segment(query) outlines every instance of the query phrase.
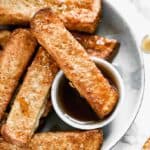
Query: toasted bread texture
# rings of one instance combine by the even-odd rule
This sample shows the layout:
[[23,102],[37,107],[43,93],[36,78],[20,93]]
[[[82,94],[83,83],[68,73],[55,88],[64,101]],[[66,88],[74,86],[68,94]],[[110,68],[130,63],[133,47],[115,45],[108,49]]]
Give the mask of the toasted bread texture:
[[29,143],[26,147],[19,147],[8,143],[3,140],[5,139],[0,138],[0,149],[5,150],[61,150],[59,149],[64,150],[68,149],[71,150],[100,150],[101,146],[103,142],[103,136],[102,131],[98,130],[92,130],[90,131],[79,131],[61,132],[52,132],[35,134]]
[[11,34],[9,39],[0,58],[0,109],[0,121],[6,109],[8,104],[9,103],[18,84],[19,80],[27,66],[29,61],[31,57],[34,52],[35,48],[37,44],[35,39],[30,32],[26,29],[17,29]]
[[4,48],[11,34],[12,33],[8,30],[0,30],[0,45],[2,49]]
[[101,0],[50,0],[22,0],[1,0],[0,3],[0,23],[1,25],[20,24],[28,24],[31,19],[35,13],[39,10],[43,8],[51,8],[55,13],[59,15],[59,16],[62,20],[67,28],[71,30],[85,31],[88,32],[94,32],[99,21],[99,20],[101,13]]
[[15,145],[13,145],[7,142],[1,137],[0,138],[0,149],[3,150],[28,150],[25,148],[21,148]]
[[64,72],[66,76],[73,84],[78,91],[87,101],[100,118],[104,118],[106,116],[111,113],[117,103],[118,99],[118,93],[116,89],[112,86],[109,83],[107,79],[103,76],[101,72],[92,61],[91,61],[89,56],[84,49],[66,28],[59,18],[57,17],[55,13],[48,9],[43,9],[38,12],[34,17],[31,22],[31,25],[32,31],[34,35],[37,39],[40,44],[45,48],[57,63],[59,66]]
[[30,149],[33,150],[37,149],[38,150],[42,149],[43,150],[49,149],[50,150],[59,150],[61,147],[61,150],[71,149],[72,150],[79,150],[77,149],[84,150],[99,150],[102,144],[103,140],[103,135],[101,131],[97,130],[92,130],[94,131],[84,131],[66,132],[61,132],[51,133],[53,132],[45,133],[35,134],[35,135],[31,141],[29,145]]
[[34,132],[37,128],[41,117],[42,116],[45,109],[45,107],[47,103],[47,97],[49,94],[50,87],[54,77],[57,72],[58,69],[56,64],[50,56],[47,51],[42,48],[40,48],[37,53],[31,65],[28,69],[27,73],[20,89],[14,101],[14,103],[9,114],[6,124],[3,125],[1,132],[4,138],[8,141],[14,144],[21,146],[26,144],[31,138]]
[[80,33],[74,32],[72,33],[76,40],[78,40],[79,43],[84,47],[86,51],[90,56],[94,56],[100,58],[102,58],[108,60],[112,59],[112,58],[116,53],[119,47],[119,42],[117,40],[113,39],[106,38],[98,35],[91,35],[82,33],[82,34]]

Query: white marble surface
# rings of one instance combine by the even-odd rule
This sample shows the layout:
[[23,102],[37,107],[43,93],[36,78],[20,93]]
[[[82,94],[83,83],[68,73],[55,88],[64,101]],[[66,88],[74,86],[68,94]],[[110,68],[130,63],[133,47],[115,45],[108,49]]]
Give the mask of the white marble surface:
[[[131,127],[126,134],[113,149],[114,150],[138,150],[142,149],[143,144],[148,137],[150,137],[150,119],[149,114],[150,116],[150,54],[145,54],[143,53],[144,62],[145,66],[145,88],[142,106],[134,122]],[[122,1],[118,0],[111,0],[111,2],[115,7],[121,11],[129,22],[134,33],[135,34],[138,45],[140,48],[141,41],[143,37],[147,34],[150,34],[150,0],[126,0]],[[132,12],[130,16],[129,13],[125,13],[128,11]],[[139,7],[136,8],[135,5]]]

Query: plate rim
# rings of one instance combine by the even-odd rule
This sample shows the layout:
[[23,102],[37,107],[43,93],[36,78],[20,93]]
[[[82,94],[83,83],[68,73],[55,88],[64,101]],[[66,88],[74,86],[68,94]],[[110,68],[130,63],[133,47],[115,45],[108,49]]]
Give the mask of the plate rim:
[[133,113],[132,112],[132,116],[128,124],[128,128],[124,130],[126,131],[119,137],[117,137],[117,140],[107,147],[108,150],[111,149],[113,149],[120,141],[125,135],[130,128],[133,124],[140,110],[141,106],[143,102],[144,93],[145,87],[145,67],[143,55],[141,51],[139,46],[138,45],[136,38],[136,35],[134,33],[132,28],[131,27],[131,26],[127,20],[123,15],[124,14],[120,12],[119,9],[117,9],[112,3],[115,1],[104,0],[103,3],[104,5],[108,5],[113,11],[117,13],[117,14],[122,20],[126,25],[128,27],[130,35],[131,33],[133,40],[133,41],[135,44],[135,46],[137,50],[138,55],[139,55],[141,66],[142,67],[141,70],[141,75],[142,73],[141,80],[141,89],[139,94],[139,98],[138,98],[139,100],[137,104],[137,106]]

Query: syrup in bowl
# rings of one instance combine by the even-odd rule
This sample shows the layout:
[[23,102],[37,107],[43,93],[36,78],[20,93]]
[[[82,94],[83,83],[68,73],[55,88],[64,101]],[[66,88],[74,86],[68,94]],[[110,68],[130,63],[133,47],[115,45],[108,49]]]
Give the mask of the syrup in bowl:
[[76,89],[65,76],[63,72],[64,71],[59,71],[56,76],[53,82],[51,92],[52,104],[57,114],[64,122],[73,127],[80,129],[94,129],[103,127],[110,123],[115,117],[118,112],[122,100],[124,96],[124,88],[123,81],[120,75],[115,67],[114,67],[109,63],[104,60],[97,58],[92,58],[97,66],[101,71],[104,76],[109,82],[119,93],[119,98],[117,103],[115,107],[111,113],[109,115],[102,119],[99,118],[91,107],[88,103],[86,99],[80,95],[78,91]]
[[[104,120],[109,117],[109,115],[103,119],[100,119],[92,109],[88,103],[85,98],[82,97],[72,84],[65,76],[64,73],[60,83],[58,91],[58,98],[59,104],[63,111],[66,116],[67,116],[74,121],[78,121],[77,120],[81,123],[87,123],[98,122]],[[101,66],[97,66],[101,71],[105,78],[107,78],[107,79],[112,86],[117,89],[117,85],[115,84],[115,80],[109,71],[105,70],[105,68]]]
[[80,121],[98,121],[99,119],[95,113],[91,108],[85,99],[78,93],[76,89],[71,86],[69,81],[67,80],[65,76],[64,76],[61,82],[59,89],[59,101],[62,108],[67,115],[68,113],[68,116],[72,116],[70,117]]

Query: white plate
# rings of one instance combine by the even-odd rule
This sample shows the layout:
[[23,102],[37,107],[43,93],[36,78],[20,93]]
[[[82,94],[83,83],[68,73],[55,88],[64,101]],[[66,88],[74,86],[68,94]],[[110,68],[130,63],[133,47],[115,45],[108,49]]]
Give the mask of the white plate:
[[[103,150],[108,150],[114,146],[121,138],[126,132],[134,120],[141,105],[144,86],[144,69],[143,60],[139,51],[136,44],[135,39],[129,27],[127,22],[122,18],[114,7],[106,1],[103,4],[103,16],[102,21],[99,25],[97,33],[100,35],[112,38],[116,38],[121,44],[121,46],[118,53],[115,58],[114,58],[112,63],[114,64],[121,74],[125,84],[125,98],[122,103],[120,112],[119,113],[114,121],[109,125],[104,128],[103,127],[104,135],[104,143],[102,149]],[[52,130],[54,131],[66,130],[70,130],[74,129],[70,127],[60,120],[54,112],[50,113],[46,120],[43,127],[38,131],[48,131]]]

